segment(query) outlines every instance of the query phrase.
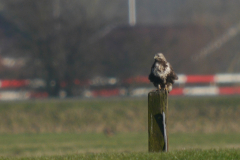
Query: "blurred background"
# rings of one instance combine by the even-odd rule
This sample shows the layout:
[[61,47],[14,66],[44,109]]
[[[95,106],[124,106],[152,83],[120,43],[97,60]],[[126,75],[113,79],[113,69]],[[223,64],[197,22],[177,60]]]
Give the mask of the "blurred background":
[[[236,0],[228,2],[222,0],[206,1],[191,0],[171,1],[154,0],[148,3],[143,0],[126,0],[122,1],[96,0],[92,1],[78,0],[65,1],[61,0],[56,0],[36,2],[29,0],[0,0],[0,7],[0,83],[0,99],[6,100],[40,98],[55,97],[65,98],[70,97],[98,97],[121,96],[146,96],[147,92],[153,88],[148,79],[154,54],[160,52],[164,53],[167,59],[172,65],[175,71],[180,77],[171,95],[205,94],[210,89],[212,94],[240,94],[240,88],[236,88],[240,82],[240,71],[239,37],[240,27],[238,6],[240,2]],[[202,90],[192,87],[200,86]]]
[[240,117],[240,51],[240,23],[239,0],[228,1],[224,0],[150,0],[66,0],[0,0],[0,101],[0,156],[16,156],[59,155],[92,152],[146,152],[148,147],[147,138],[147,94],[154,88],[148,79],[154,55],[159,52],[163,53],[179,77],[174,86],[169,97],[169,143],[170,151],[186,148],[198,148],[202,149],[217,148],[240,148]]

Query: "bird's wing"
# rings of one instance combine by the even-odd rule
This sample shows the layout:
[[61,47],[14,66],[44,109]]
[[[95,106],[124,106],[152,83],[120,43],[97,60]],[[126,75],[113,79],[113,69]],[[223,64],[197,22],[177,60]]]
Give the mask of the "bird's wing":
[[171,76],[175,79],[173,80],[178,80],[178,77],[174,71],[171,65],[170,66],[171,73],[172,75]]

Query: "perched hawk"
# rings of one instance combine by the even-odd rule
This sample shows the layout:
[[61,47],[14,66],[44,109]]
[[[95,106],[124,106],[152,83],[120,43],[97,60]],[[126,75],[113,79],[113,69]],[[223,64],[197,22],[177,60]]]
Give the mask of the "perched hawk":
[[177,80],[178,78],[178,77],[173,70],[172,66],[170,64],[166,59],[162,53],[156,53],[154,57],[155,60],[151,68],[151,72],[149,76],[149,79],[154,85],[156,87],[160,90],[162,88],[163,88],[168,91],[168,93],[172,90],[172,86],[174,82],[174,80]]

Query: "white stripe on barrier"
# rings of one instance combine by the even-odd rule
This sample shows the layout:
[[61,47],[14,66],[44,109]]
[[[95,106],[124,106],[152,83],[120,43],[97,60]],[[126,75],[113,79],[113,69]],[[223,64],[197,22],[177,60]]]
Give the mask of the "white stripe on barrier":
[[149,92],[155,88],[135,88],[137,89],[133,89],[130,93],[130,96],[144,96],[148,95]]
[[19,91],[21,92],[15,91],[1,91],[0,94],[0,100],[25,100],[30,98],[30,94],[29,92]]
[[214,77],[214,81],[217,83],[240,83],[240,74],[216,74]]
[[187,79],[187,76],[183,74],[179,74],[178,76],[178,80],[175,81],[176,84],[182,84],[186,83]]
[[184,95],[193,96],[209,95],[218,95],[219,93],[219,88],[217,87],[187,87],[183,89],[183,93]]

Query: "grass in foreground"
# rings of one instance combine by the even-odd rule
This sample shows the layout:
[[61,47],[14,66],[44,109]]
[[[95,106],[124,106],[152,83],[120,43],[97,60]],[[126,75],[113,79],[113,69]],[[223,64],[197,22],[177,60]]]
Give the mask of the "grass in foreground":
[[[121,133],[108,137],[102,134],[90,133],[92,134],[86,134],[67,133],[63,134],[28,134],[6,135],[0,135],[0,156],[9,157],[38,156],[76,154],[87,155],[84,153],[101,153],[142,152],[144,153],[148,151],[148,137],[147,133]],[[169,150],[174,152],[178,150],[188,149],[209,149],[213,148],[217,149],[222,148],[240,148],[240,137],[238,133],[232,134],[204,134],[196,133],[192,134],[183,133],[179,134],[169,134]]]
[[[78,159],[85,160],[160,160],[158,159],[171,160],[175,159],[178,160],[230,160],[235,160],[240,159],[240,150],[238,149],[218,149],[220,150],[213,149],[207,150],[191,149],[193,150],[188,150],[174,151],[166,153],[146,153],[148,152],[142,153],[125,153],[127,152],[121,153],[93,153],[79,154],[60,156],[51,156],[35,157],[29,158],[23,157],[25,158],[19,158],[19,160],[21,159],[28,160],[80,160]],[[9,160],[12,158],[1,158],[4,160]]]

